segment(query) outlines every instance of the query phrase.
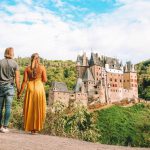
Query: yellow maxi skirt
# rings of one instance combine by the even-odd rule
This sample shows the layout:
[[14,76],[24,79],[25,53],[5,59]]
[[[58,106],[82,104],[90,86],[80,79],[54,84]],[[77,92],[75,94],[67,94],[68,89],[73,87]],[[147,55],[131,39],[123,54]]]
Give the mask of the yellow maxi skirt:
[[28,82],[25,96],[24,103],[24,127],[25,131],[30,131],[34,130],[39,131],[43,128],[44,120],[45,122],[46,110],[46,100],[44,86],[41,80],[33,80],[35,81],[30,81]]

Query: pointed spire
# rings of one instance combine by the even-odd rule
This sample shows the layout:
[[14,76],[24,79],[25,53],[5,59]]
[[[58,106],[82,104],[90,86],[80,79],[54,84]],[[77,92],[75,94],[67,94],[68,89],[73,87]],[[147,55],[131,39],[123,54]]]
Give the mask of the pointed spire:
[[84,90],[85,88],[84,86],[83,88],[84,84],[81,78],[78,78],[76,83],[74,91],[76,92],[80,92]]
[[84,81],[94,81],[93,75],[92,74],[89,68],[88,67],[84,75],[83,80]]

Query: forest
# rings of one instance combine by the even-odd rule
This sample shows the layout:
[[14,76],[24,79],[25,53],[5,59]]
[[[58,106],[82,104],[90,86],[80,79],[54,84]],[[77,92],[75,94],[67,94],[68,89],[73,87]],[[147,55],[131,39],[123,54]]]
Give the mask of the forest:
[[139,97],[144,99],[150,101],[150,59],[145,61],[144,61],[137,64],[136,64],[138,79],[138,87]]

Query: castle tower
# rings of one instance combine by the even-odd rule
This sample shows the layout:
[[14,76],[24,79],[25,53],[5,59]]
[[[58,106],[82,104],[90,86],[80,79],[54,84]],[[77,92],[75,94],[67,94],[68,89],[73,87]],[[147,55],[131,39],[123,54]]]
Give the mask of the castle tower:
[[81,78],[78,78],[76,84],[74,91],[75,93],[75,102],[79,104],[84,104],[82,105],[87,106],[88,100],[87,94],[85,88],[84,84]]
[[85,52],[82,56],[78,55],[77,57],[76,66],[77,74],[77,78],[83,78],[83,76],[85,72],[89,65],[88,64],[88,57],[87,59],[86,54]]
[[99,58],[97,52],[96,54],[92,53],[91,52],[91,57],[89,62],[90,70],[92,73],[95,83],[96,85],[101,79],[102,81],[102,63],[100,57]]
[[91,91],[92,93],[94,88],[95,82],[93,76],[89,68],[88,67],[83,77],[83,81],[85,86],[85,88],[88,93],[88,94],[92,94]]
[[124,89],[126,89],[130,90],[128,89],[132,90],[133,98],[138,98],[138,88],[137,77],[137,73],[135,69],[135,67],[132,63],[131,65],[131,62],[126,62],[126,63],[123,76],[123,82],[124,80],[123,85]]

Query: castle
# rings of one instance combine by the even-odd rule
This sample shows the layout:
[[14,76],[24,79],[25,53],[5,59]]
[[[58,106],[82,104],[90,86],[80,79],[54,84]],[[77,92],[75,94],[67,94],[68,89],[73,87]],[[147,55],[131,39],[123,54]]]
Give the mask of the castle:
[[71,104],[72,103],[80,103],[86,106],[91,103],[95,102],[102,103],[110,103],[119,102],[124,99],[132,99],[137,100],[138,98],[138,93],[137,74],[135,70],[135,66],[130,62],[126,62],[125,66],[123,66],[122,61],[121,63],[118,59],[105,56],[98,56],[98,54],[92,53],[90,59],[87,58],[86,54],[85,52],[82,56],[78,55],[77,58],[76,64],[77,74],[77,81],[75,87],[73,91],[68,91],[68,89],[65,83],[59,82],[54,82],[52,83],[52,87],[49,92],[49,104],[51,105],[56,101],[60,101],[66,105],[67,106]]

